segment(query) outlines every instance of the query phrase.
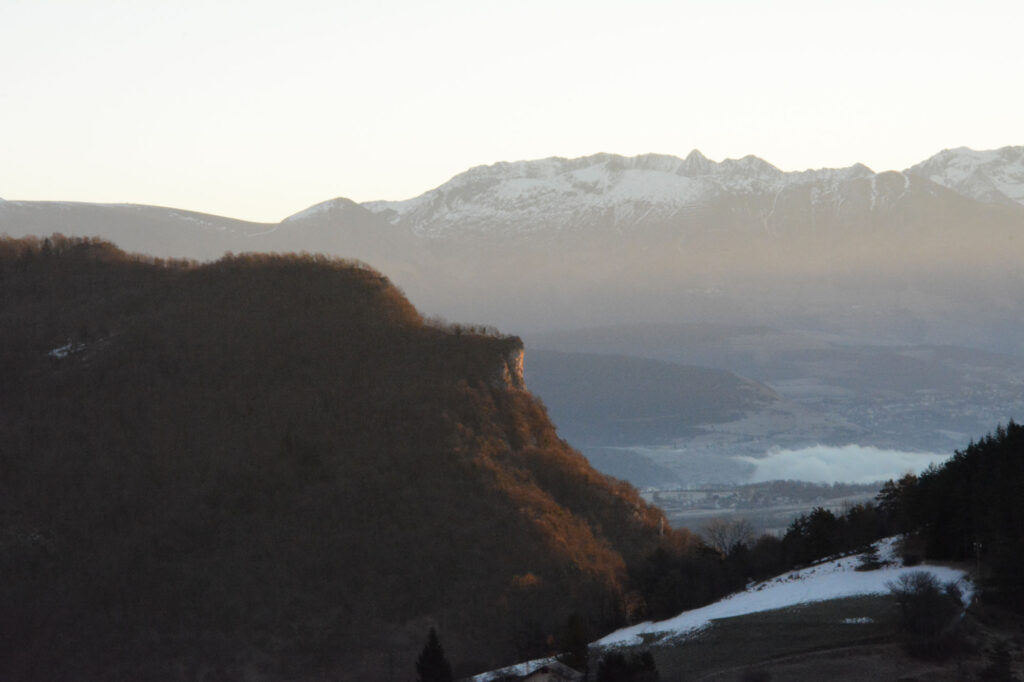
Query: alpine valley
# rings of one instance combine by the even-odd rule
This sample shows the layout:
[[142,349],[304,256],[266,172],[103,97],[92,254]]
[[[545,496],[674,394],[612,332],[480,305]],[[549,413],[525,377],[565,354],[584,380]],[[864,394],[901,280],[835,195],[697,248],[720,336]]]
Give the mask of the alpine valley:
[[[433,657],[448,680],[555,654],[602,674],[591,642],[619,627],[669,618],[737,592],[801,592],[816,571],[848,580],[853,567],[833,562],[797,575],[793,569],[904,532],[916,534],[884,561],[938,559],[976,566],[983,605],[1021,603],[1021,427],[1010,421],[1024,413],[1024,146],[989,151],[947,150],[903,172],[850,168],[786,173],[755,157],[714,162],[700,155],[558,158],[477,167],[414,199],[364,203],[334,198],[270,225],[153,206],[0,200],[0,633],[0,678],[9,680],[405,680]],[[870,590],[787,616],[780,612],[726,625],[744,666],[896,639],[897,615],[872,576]],[[981,611],[962,619],[965,593],[934,584],[939,613],[924,643],[945,651],[953,630],[977,667],[1002,660]],[[671,680],[718,645],[716,623],[694,650],[658,644],[657,664]],[[744,519],[716,518],[697,533],[694,500],[724,518],[741,498],[760,508],[762,536]],[[995,433],[916,478],[916,472],[993,429]],[[823,499],[809,481],[828,480],[848,500]],[[613,641],[673,631],[643,625]],[[872,549],[860,562],[878,569],[884,560]],[[751,646],[753,632],[785,639]]]
[[[1024,409],[1024,146],[985,151],[950,148],[903,171],[875,172],[860,163],[848,168],[784,172],[755,156],[713,162],[695,150],[684,158],[652,154],[634,157],[601,154],[575,159],[552,158],[475,167],[414,199],[360,203],[336,197],[269,225],[174,209],[124,204],[0,201],[0,234],[101,236],[125,249],[159,256],[209,260],[230,252],[311,252],[362,260],[388,275],[426,315],[511,329],[526,340],[528,384],[545,400],[558,426],[606,471],[646,486],[744,482],[752,476],[751,460],[772,450],[850,444],[913,452],[947,453]],[[576,390],[581,376],[603,385]]]

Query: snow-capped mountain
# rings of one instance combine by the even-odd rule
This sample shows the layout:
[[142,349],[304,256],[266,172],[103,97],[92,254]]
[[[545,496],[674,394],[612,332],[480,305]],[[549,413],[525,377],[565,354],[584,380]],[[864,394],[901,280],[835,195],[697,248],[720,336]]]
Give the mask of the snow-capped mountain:
[[[890,328],[950,328],[955,315],[978,309],[969,296],[995,295],[993,324],[1020,318],[1024,305],[1017,280],[1024,257],[1024,147],[983,152],[951,150],[903,172],[875,172],[863,165],[787,173],[754,156],[715,162],[694,151],[684,158],[652,154],[630,157],[609,154],[500,163],[470,169],[422,195],[402,201],[353,202],[339,197],[317,204],[275,224],[256,224],[161,207],[12,201],[0,203],[0,232],[13,236],[53,234],[102,236],[125,248],[155,255],[208,259],[229,251],[308,251],[362,260],[386,272],[422,307],[452,319],[480,321],[518,329],[675,320],[684,309],[689,319],[776,319],[782,314],[823,316],[845,329],[875,329],[883,319]],[[904,311],[927,312],[927,325]],[[954,337],[936,333],[928,337],[945,342]]]
[[685,158],[651,154],[633,157],[603,154],[573,159],[555,158],[478,166],[415,198],[403,201],[371,202],[362,205],[395,225],[404,226],[420,237],[441,237],[469,233],[500,235],[584,230],[626,232],[660,223],[675,223],[723,209],[741,222],[768,229],[793,220],[793,209],[799,222],[879,210],[900,200],[911,188],[912,178],[898,173],[877,174],[859,163],[848,168],[784,172],[754,155],[714,163],[695,149]]
[[1024,205],[1024,146],[1009,146],[994,150],[977,151],[964,147],[945,150],[910,168],[905,172],[923,177],[977,200],[990,204],[1013,205]]

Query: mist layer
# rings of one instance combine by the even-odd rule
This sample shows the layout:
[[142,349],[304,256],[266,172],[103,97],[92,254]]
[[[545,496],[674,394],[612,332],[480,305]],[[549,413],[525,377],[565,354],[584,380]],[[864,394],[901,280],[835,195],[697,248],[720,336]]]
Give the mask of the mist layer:
[[754,472],[749,482],[753,483],[774,480],[794,480],[821,483],[845,482],[850,483],[866,483],[897,478],[909,472],[917,474],[933,463],[938,463],[948,458],[948,454],[928,453],[881,449],[875,447],[854,445],[838,446],[817,445],[799,449],[772,449],[764,458],[746,457],[735,458],[754,465]]

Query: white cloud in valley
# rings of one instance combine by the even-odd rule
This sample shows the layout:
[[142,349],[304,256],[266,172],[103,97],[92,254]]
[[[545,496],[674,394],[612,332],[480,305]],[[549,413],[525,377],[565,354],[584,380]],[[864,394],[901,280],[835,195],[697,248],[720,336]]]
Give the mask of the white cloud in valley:
[[927,453],[880,449],[875,447],[855,445],[837,446],[817,445],[798,449],[773,449],[763,457],[739,457],[735,458],[755,466],[750,482],[761,482],[775,480],[792,480],[822,483],[844,482],[853,483],[865,483],[898,478],[908,472],[919,473],[933,463],[939,463],[949,458],[950,454]]

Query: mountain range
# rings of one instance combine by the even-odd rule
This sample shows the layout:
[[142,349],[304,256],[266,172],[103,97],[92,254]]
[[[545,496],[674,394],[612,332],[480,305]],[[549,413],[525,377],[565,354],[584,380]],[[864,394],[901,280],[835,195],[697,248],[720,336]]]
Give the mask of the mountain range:
[[363,205],[372,212],[421,236],[438,237],[466,232],[509,235],[554,231],[609,229],[626,233],[662,222],[681,221],[727,202],[747,201],[746,211],[757,217],[751,226],[777,230],[792,223],[794,207],[804,203],[813,209],[804,219],[854,221],[865,212],[882,213],[921,192],[934,194],[936,184],[986,204],[1024,206],[1024,147],[1008,147],[991,152],[975,152],[965,148],[945,151],[905,171],[876,173],[860,163],[847,168],[784,172],[754,155],[715,163],[694,149],[686,158],[652,154],[634,157],[601,154],[574,159],[553,158],[476,167],[415,198],[397,202],[370,202]]
[[[993,301],[993,314],[979,334],[993,350],[1016,350],[1024,332],[992,329],[993,319],[1009,319],[1022,311],[1019,263],[1024,262],[1024,146],[989,151],[948,149],[906,170],[876,173],[860,163],[848,168],[785,172],[754,156],[714,163],[695,150],[685,158],[652,154],[634,157],[601,154],[574,159],[554,158],[477,166],[442,185],[410,200],[357,203],[341,198],[324,201],[276,223],[253,223],[181,210],[138,205],[0,201],[0,232],[13,236],[62,234],[106,237],[126,249],[166,257],[213,259],[226,252],[310,251],[361,259],[386,272],[427,313],[527,331],[626,322],[716,321],[802,319],[843,333],[867,328],[889,339],[946,343],[978,342],[965,337],[964,318],[977,317],[977,300]],[[904,328],[917,326],[919,334],[909,339]]]
[[[802,202],[814,207],[812,220],[853,220],[860,211],[880,213],[919,192],[935,195],[937,186],[984,204],[1024,209],[1024,146],[1008,146],[995,150],[947,149],[903,171],[875,172],[861,163],[845,168],[784,172],[757,156],[713,162],[695,149],[685,158],[656,154],[628,157],[604,153],[572,159],[557,157],[529,161],[503,162],[471,168],[436,188],[408,200],[356,203],[340,197],[311,206],[276,223],[253,223],[181,210],[127,204],[3,201],[3,227],[27,229],[44,220],[71,228],[69,213],[92,205],[94,219],[134,214],[137,222],[153,231],[188,225],[198,232],[219,232],[238,238],[272,241],[278,231],[297,235],[326,223],[348,232],[379,228],[360,208],[419,237],[437,238],[464,233],[507,236],[604,228],[626,233],[663,221],[680,220],[713,208],[718,203],[745,199],[749,213],[759,215],[762,229],[787,225],[793,216],[783,209]],[[211,246],[165,243],[159,255],[203,258]],[[160,218],[168,224],[148,226]]]
[[[0,201],[0,234],[44,236],[55,234],[104,237],[131,251],[208,261],[230,252],[311,252],[359,259],[384,272],[427,317],[479,323],[520,333],[529,349],[624,355],[727,370],[766,384],[783,399],[751,408],[762,416],[723,426],[661,416],[686,413],[686,403],[711,400],[704,392],[679,401],[681,372],[659,372],[670,410],[645,409],[641,415],[622,408],[626,398],[649,390],[639,381],[619,381],[623,399],[600,401],[562,391],[554,377],[568,368],[539,354],[532,381],[574,440],[588,448],[622,444],[630,433],[646,446],[689,437],[700,427],[708,454],[758,455],[766,448],[858,442],[884,447],[942,451],[1019,413],[1019,362],[1024,350],[1024,146],[987,151],[951,148],[905,170],[876,173],[860,163],[848,168],[785,172],[754,156],[714,162],[695,151],[684,158],[653,154],[635,157],[601,154],[575,159],[553,158],[476,167],[413,199],[362,203],[336,197],[274,223],[253,223],[177,209],[133,205]],[[942,383],[902,369],[933,357],[961,380]],[[637,459],[638,482],[646,485],[664,472]],[[580,437],[584,432],[610,436],[598,445]],[[607,357],[588,369],[612,365]]]

